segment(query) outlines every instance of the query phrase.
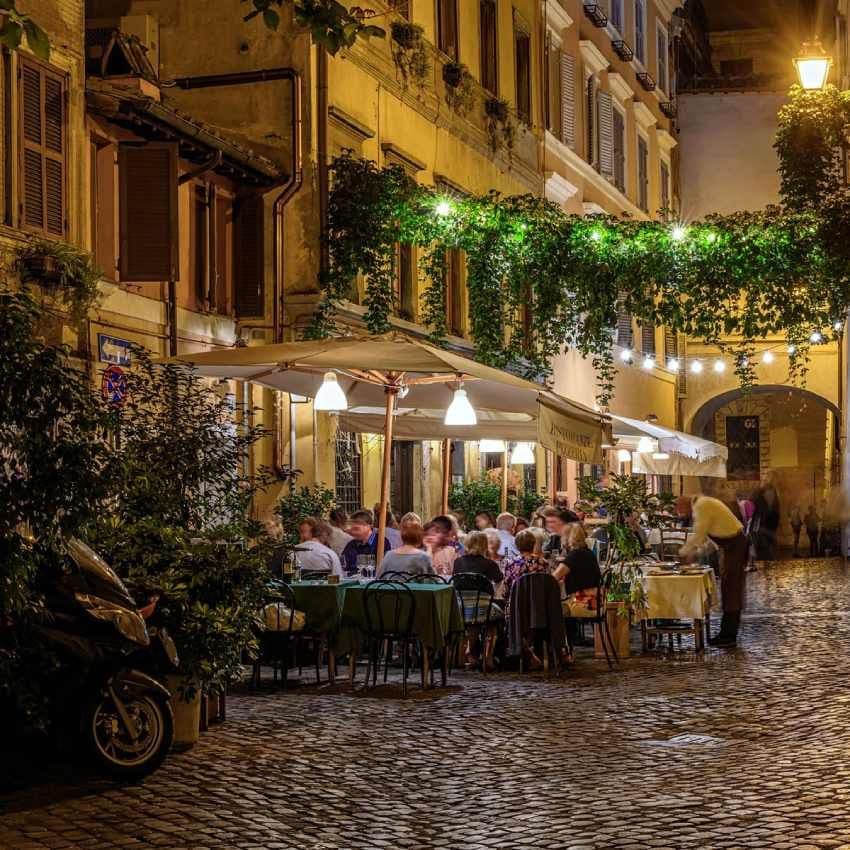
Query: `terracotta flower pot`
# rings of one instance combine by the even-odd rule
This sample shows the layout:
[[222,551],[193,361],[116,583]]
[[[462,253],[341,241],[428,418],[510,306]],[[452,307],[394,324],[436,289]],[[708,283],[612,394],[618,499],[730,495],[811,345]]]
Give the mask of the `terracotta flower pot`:
[[[619,602],[608,602],[607,611],[608,626],[612,642],[620,659],[630,657],[630,618],[625,609],[627,603]],[[601,642],[600,627],[594,627],[594,657],[599,658],[605,658],[605,653]]]

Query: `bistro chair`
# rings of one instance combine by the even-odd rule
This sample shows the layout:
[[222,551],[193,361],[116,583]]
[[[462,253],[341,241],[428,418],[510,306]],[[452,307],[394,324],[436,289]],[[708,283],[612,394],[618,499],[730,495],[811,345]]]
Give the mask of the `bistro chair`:
[[[430,665],[430,685],[434,685],[434,668],[439,662],[441,673],[442,687],[446,687],[449,671],[449,658],[453,657],[459,642],[460,635],[456,634],[451,637],[449,645],[444,646],[435,654],[434,663]],[[451,585],[451,581],[435,573],[417,573],[408,576],[408,583],[412,585],[426,585],[447,586]],[[419,659],[423,675],[423,687],[425,686],[424,675],[424,665],[422,661],[428,650],[421,645],[421,655]]]
[[388,582],[395,582],[406,583],[413,578],[412,574],[406,572],[396,571],[389,571],[381,574],[378,578],[378,580]]
[[596,589],[595,597],[586,598],[579,600],[573,595],[564,600],[563,605],[564,616],[565,620],[576,620],[579,624],[590,623],[594,626],[594,634],[598,634],[609,669],[613,669],[612,658],[619,665],[619,658],[615,644],[611,635],[608,621],[606,605],[607,591],[610,585],[613,574],[610,569],[603,572],[602,581]]
[[511,651],[520,657],[520,673],[524,671],[523,654],[523,641],[542,641],[544,668],[544,674],[548,675],[550,651],[553,659],[556,677],[559,671],[558,647],[567,647],[563,613],[561,603],[561,587],[552,575],[545,572],[533,572],[522,575],[513,585],[509,605],[509,635]]
[[258,654],[253,666],[253,685],[259,687],[261,679],[261,667],[263,663],[271,664],[273,671],[273,681],[277,683],[279,665],[282,671],[282,684],[286,686],[289,668],[289,661],[293,646],[297,647],[298,641],[305,624],[304,613],[296,610],[294,590],[285,583],[275,581],[265,599],[262,611],[263,628],[257,628],[258,646]]
[[686,528],[660,528],[660,537],[661,541],[659,551],[659,556],[662,561],[674,561],[678,559],[679,551],[687,542],[689,532]]
[[378,579],[367,584],[364,591],[363,601],[368,660],[366,683],[368,687],[370,670],[372,674],[372,685],[376,687],[381,648],[385,646],[384,684],[387,680],[389,657],[389,646],[394,641],[401,643],[403,686],[403,696],[407,696],[408,656],[408,647],[414,639],[413,632],[416,600],[413,593],[407,583]]
[[431,573],[410,574],[408,581],[413,584],[423,584],[446,585],[450,584],[450,581],[439,575]]
[[476,634],[482,650],[482,671],[486,676],[485,649],[488,630],[497,623],[494,614],[494,588],[492,583],[486,576],[475,573],[458,573],[451,578],[462,611],[466,635]]

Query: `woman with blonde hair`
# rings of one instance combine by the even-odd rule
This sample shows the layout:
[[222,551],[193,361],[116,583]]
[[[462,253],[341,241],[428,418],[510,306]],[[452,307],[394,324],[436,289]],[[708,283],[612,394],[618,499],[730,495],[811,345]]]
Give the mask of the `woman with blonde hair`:
[[564,528],[562,535],[564,554],[559,560],[553,575],[559,581],[563,581],[565,590],[568,595],[575,592],[592,588],[597,588],[601,582],[601,573],[596,555],[587,545],[587,537],[584,529],[580,523],[571,523]]

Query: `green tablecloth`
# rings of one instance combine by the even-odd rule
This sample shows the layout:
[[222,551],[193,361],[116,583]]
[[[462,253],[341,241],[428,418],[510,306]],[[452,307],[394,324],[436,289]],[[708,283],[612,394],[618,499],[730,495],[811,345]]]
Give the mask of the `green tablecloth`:
[[[438,650],[446,644],[450,635],[464,630],[463,618],[452,585],[412,584],[407,585],[414,594],[415,606],[413,636],[430,649]],[[359,650],[365,630],[364,585],[354,584],[345,587],[340,623],[333,649],[340,655]]]
[[304,612],[306,619],[305,628],[310,631],[328,634],[333,642],[340,625],[340,617],[347,588],[359,585],[357,581],[344,581],[335,585],[317,581],[306,581],[302,582],[294,582],[290,585],[295,595],[296,610]]

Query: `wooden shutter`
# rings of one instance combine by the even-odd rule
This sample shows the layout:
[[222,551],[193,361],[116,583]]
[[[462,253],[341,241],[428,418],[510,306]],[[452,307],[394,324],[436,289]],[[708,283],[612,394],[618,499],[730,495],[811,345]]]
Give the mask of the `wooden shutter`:
[[625,124],[623,116],[616,108],[613,112],[613,177],[615,186],[623,192],[625,189]]
[[438,0],[437,10],[438,44],[439,49],[454,61],[458,61],[458,33],[457,0]]
[[530,125],[531,113],[531,82],[530,53],[531,47],[530,36],[524,29],[515,28],[514,38],[515,46],[515,71],[517,112],[519,117],[526,125]]
[[678,341],[676,333],[668,328],[664,328],[664,347],[665,359],[668,361],[672,359],[678,358]]
[[561,52],[560,57],[561,103],[561,138],[565,144],[574,149],[576,142],[576,60],[573,54]]
[[120,274],[122,281],[147,282],[160,282],[179,279],[177,185],[177,144],[153,142],[144,144],[126,143],[119,144]]
[[586,131],[585,135],[586,153],[586,159],[589,164],[594,165],[598,160],[595,142],[596,135],[595,130],[596,121],[595,116],[595,84],[594,77],[590,74],[585,74],[585,117]]
[[668,66],[668,38],[665,30],[659,27],[657,31],[657,63],[658,87],[665,93],[669,93]]
[[597,95],[598,123],[599,157],[598,163],[600,173],[609,179],[613,179],[614,167],[613,136],[613,99],[609,92],[600,91]]
[[481,85],[492,94],[498,94],[498,59],[497,36],[497,12],[494,0],[480,0],[479,6],[480,12],[480,21]]
[[19,63],[21,178],[21,223],[23,227],[40,231],[52,236],[63,237],[66,230],[66,146],[65,77],[46,66],[20,56]]
[[462,336],[464,332],[463,321],[462,257],[460,249],[448,249],[446,253],[446,273],[445,284],[446,318],[449,333],[458,336]]
[[646,63],[645,36],[645,0],[635,0],[634,5],[635,17],[635,49],[634,47],[635,58],[642,63]]
[[616,339],[617,344],[624,348],[632,348],[634,344],[634,338],[632,318],[628,312],[623,311],[619,311],[617,316]]
[[393,0],[390,4],[391,8],[398,14],[408,20],[410,20],[410,0]]
[[656,352],[655,331],[654,326],[646,325],[641,325],[641,349],[643,354],[654,356]]
[[264,247],[265,211],[262,196],[250,196],[238,202],[235,207],[235,230],[234,234],[235,256],[235,280],[234,291],[235,313],[237,318],[263,316],[265,311],[265,276]]
[[643,137],[638,136],[638,205],[642,211],[648,211],[648,152],[647,143]]
[[661,204],[662,208],[665,212],[665,217],[669,217],[670,197],[670,174],[668,164],[662,160],[660,166],[661,196]]

